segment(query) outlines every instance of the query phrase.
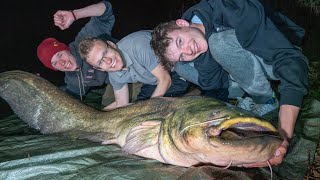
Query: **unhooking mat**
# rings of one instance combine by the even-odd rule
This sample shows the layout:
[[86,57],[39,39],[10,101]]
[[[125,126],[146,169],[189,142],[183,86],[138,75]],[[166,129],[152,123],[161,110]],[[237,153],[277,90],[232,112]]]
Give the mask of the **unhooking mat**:
[[[216,179],[220,180],[225,179],[272,179],[280,179],[301,180],[307,172],[309,166],[313,161],[320,134],[320,102],[316,100],[306,102],[296,126],[295,135],[291,143],[286,157],[281,165],[273,166],[273,172],[271,176],[269,168],[234,168],[224,169],[207,165],[187,168],[164,164],[156,161],[122,153],[120,147],[113,145],[107,145],[105,146],[85,140],[71,140],[61,136],[53,135],[42,135],[36,130],[29,127],[15,115],[11,115],[4,118],[0,119],[0,179],[86,179],[163,179],[167,180],[176,179]],[[277,124],[277,113],[275,112],[264,117],[275,125]],[[88,98],[86,103],[94,106],[94,103]]]

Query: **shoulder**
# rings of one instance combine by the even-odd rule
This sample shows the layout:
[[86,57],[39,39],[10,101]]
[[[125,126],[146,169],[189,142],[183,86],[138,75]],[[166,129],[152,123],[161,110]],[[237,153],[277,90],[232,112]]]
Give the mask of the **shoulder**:
[[117,44],[118,48],[124,53],[125,53],[129,56],[132,61],[146,61],[150,60],[152,61],[157,60],[157,58],[155,54],[150,45],[151,37],[151,31],[150,31],[142,30],[144,31],[139,31],[132,33],[120,40]]
[[137,45],[144,44],[151,46],[150,45],[151,35],[151,31],[147,30],[141,30],[143,31],[138,31],[130,34],[121,39],[117,44],[120,45],[128,44],[128,43]]
[[117,72],[110,72],[108,73],[109,77],[109,80],[112,81],[118,81],[116,80],[120,79],[120,77]]

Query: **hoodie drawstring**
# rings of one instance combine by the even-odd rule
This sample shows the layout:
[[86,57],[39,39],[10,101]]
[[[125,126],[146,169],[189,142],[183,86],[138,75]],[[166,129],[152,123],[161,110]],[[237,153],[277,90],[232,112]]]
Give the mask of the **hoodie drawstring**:
[[81,68],[79,69],[80,75],[80,77],[78,73],[76,73],[77,75],[79,88],[80,94],[80,99],[82,102],[83,98],[82,100],[82,95],[86,94],[85,93],[84,85],[83,76]]

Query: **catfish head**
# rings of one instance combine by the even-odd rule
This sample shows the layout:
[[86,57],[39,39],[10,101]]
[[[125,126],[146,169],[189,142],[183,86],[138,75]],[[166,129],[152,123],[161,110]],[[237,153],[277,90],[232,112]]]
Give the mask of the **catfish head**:
[[188,167],[193,165],[202,164],[212,164],[218,166],[237,166],[252,163],[265,162],[271,158],[276,150],[282,142],[276,129],[269,123],[235,107],[209,98],[198,99],[182,105],[168,118],[162,123],[161,130],[159,137],[159,151],[164,162],[171,164]]

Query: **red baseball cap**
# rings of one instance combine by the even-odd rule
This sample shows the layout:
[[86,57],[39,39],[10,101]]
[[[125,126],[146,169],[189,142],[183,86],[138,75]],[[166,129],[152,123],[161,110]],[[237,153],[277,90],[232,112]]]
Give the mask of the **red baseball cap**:
[[52,66],[51,61],[52,58],[57,52],[65,50],[70,51],[70,48],[66,45],[65,44],[58,41],[54,38],[47,38],[40,43],[37,49],[37,55],[40,60],[46,67],[56,71],[58,70],[56,69]]

